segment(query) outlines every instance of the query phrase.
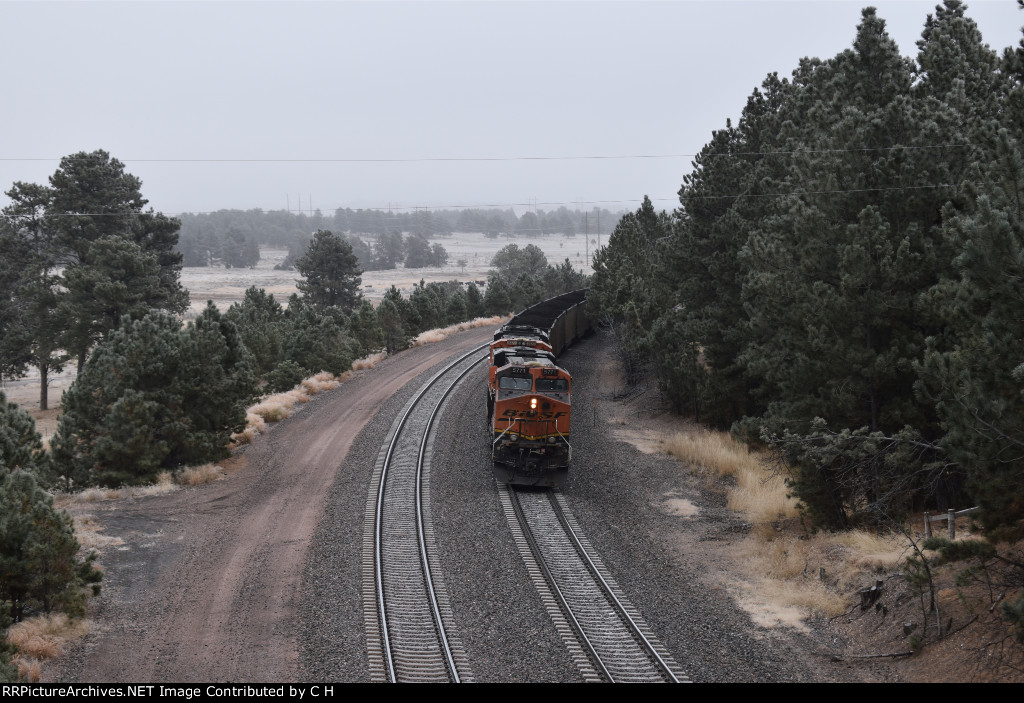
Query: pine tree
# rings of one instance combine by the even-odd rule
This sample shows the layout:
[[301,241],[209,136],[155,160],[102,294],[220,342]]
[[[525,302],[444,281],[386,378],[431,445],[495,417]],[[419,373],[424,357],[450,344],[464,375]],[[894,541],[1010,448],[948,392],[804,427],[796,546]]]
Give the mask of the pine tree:
[[352,361],[358,349],[358,343],[347,334],[349,322],[340,308],[327,308],[319,311],[312,308],[303,308],[294,318],[287,337],[286,358],[298,364],[311,375],[323,371],[338,375],[350,369]]
[[211,305],[183,331],[177,319],[157,312],[123,326],[98,346],[88,366],[65,393],[62,413],[52,444],[56,468],[64,485],[132,485],[150,482],[157,472],[215,460],[226,456],[229,434],[244,426],[244,407],[256,395],[250,357],[233,325]]
[[[57,170],[50,178],[50,200],[46,209],[46,228],[53,232],[61,263],[65,265],[65,278],[71,275],[68,293],[60,308],[63,318],[63,345],[78,357],[78,371],[82,371],[89,348],[100,338],[116,327],[126,314],[138,315],[141,308],[180,313],[188,307],[188,293],[180,285],[181,254],[175,251],[180,221],[143,209],[147,202],[141,193],[141,180],[123,170],[125,165],[101,149],[90,153],[80,152],[63,158]],[[102,308],[99,320],[93,318],[100,306],[93,303],[91,286],[101,286],[101,295],[110,306]]]
[[483,298],[480,293],[479,288],[472,282],[467,286],[466,293],[467,319],[474,319],[484,315],[484,307]]
[[267,294],[265,290],[251,287],[245,293],[242,301],[231,305],[225,315],[234,323],[245,346],[251,355],[256,372],[261,375],[269,373],[284,359],[284,342],[286,322],[286,316],[281,304],[277,302],[272,294]]
[[349,327],[350,335],[358,346],[358,355],[364,357],[381,349],[384,345],[384,337],[378,319],[377,313],[370,301],[364,300],[357,313],[350,318]]
[[446,306],[446,322],[450,325],[465,321],[467,318],[467,299],[465,294],[461,290],[457,290],[449,296]]
[[509,290],[502,277],[495,277],[489,280],[483,299],[483,303],[486,314],[491,315],[505,315],[512,311],[513,305],[509,295]]
[[295,285],[310,305],[320,309],[337,306],[350,313],[360,304],[361,296],[359,289],[361,281],[358,261],[348,242],[328,231],[317,230],[305,255],[295,262],[296,268],[303,277]]
[[74,535],[72,520],[66,512],[54,510],[52,497],[43,490],[32,473],[21,469],[8,471],[0,461],[0,601],[8,604],[10,617],[17,621],[30,611],[37,610],[48,613],[58,609],[76,617],[84,614],[85,587],[91,583],[95,594],[103,574],[93,567],[95,552],[83,560],[78,559],[79,545]]
[[786,129],[792,178],[785,184],[790,193],[775,200],[775,209],[750,236],[740,260],[748,269],[743,291],[749,308],[752,341],[741,357],[768,404],[760,423],[787,448],[800,473],[794,490],[826,523],[843,525],[855,505],[892,510],[909,505],[914,496],[947,500],[956,494],[957,480],[948,481],[934,449],[898,466],[887,457],[903,445],[889,441],[899,435],[933,448],[940,431],[933,411],[915,396],[910,370],[924,347],[926,337],[942,329],[940,319],[919,303],[922,295],[950,272],[952,250],[940,224],[943,203],[961,200],[956,176],[964,173],[958,153],[929,147],[956,141],[955,123],[939,102],[912,99],[912,71],[884,30],[884,24],[870,8],[864,11],[853,48],[824,63],[806,63],[797,75],[792,114],[808,116],[802,122],[792,119]]
[[43,446],[41,436],[36,430],[36,426],[30,415],[15,404],[7,401],[2,391],[0,391],[0,461],[9,471],[20,470],[29,471],[41,476],[49,474],[50,462],[49,457]]

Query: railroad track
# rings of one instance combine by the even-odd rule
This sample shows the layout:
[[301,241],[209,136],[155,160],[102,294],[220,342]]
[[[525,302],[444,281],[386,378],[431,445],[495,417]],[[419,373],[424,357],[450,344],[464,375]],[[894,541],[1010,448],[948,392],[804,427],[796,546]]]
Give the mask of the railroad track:
[[479,353],[488,347],[483,344],[442,369],[410,400],[392,426],[375,465],[364,523],[363,566],[363,597],[371,680],[378,682],[463,682],[472,680],[468,659],[454,631],[452,613],[436,559],[429,503],[429,473],[434,420],[449,393],[462,378],[487,357]]
[[514,490],[499,484],[499,496],[519,551],[562,640],[585,680],[615,682],[685,682],[689,681],[624,596],[579,528],[560,491]]

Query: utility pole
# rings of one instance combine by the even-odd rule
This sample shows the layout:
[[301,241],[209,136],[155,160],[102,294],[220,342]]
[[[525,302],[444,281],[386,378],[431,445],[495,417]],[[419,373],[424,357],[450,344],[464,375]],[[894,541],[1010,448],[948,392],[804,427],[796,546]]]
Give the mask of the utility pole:
[[589,213],[585,213],[585,234],[586,256],[586,263],[589,264],[590,263],[589,250]]

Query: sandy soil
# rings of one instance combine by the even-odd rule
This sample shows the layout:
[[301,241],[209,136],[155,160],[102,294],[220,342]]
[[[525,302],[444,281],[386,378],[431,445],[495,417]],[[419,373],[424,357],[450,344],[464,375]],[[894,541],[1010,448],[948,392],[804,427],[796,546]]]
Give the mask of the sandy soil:
[[298,645],[295,640],[299,586],[307,548],[335,472],[354,438],[381,404],[411,379],[448,356],[487,340],[493,331],[482,327],[445,342],[419,347],[385,361],[372,372],[358,376],[333,392],[323,394],[225,464],[226,480],[156,496],[75,506],[72,513],[89,513],[115,544],[101,560],[106,571],[104,593],[94,606],[94,629],[73,655],[52,663],[44,671],[44,680],[89,682],[132,681],[164,682],[221,681],[267,682],[297,680]]

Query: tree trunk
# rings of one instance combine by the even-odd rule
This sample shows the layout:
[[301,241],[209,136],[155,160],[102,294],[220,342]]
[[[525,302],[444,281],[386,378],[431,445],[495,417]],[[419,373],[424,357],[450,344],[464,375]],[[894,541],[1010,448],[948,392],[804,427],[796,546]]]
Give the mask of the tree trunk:
[[48,363],[44,362],[39,364],[40,382],[40,410],[44,411],[48,409]]

